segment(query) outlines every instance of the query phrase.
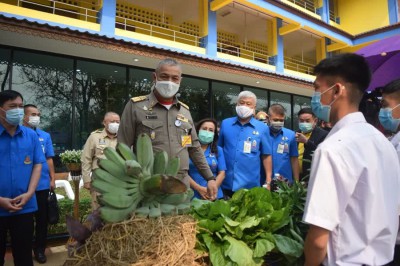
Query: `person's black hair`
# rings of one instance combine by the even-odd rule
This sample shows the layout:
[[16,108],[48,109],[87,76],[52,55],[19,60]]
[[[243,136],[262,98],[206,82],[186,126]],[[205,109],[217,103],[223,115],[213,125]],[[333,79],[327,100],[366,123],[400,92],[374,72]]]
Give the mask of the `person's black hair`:
[[345,81],[352,84],[362,93],[367,89],[370,83],[371,79],[371,72],[367,62],[364,57],[356,54],[348,53],[336,55],[332,57],[324,59],[317,64],[314,68],[314,74],[316,75],[338,77],[342,78]]
[[201,127],[205,122],[209,122],[213,123],[215,127],[213,143],[212,141],[211,145],[211,153],[215,154],[215,156],[218,156],[218,133],[217,126],[218,124],[216,120],[211,118],[206,118],[197,122],[195,129],[198,134]]
[[282,105],[278,103],[275,103],[271,105],[268,109],[268,115],[271,115],[271,112],[275,114],[276,115],[286,116],[285,115],[286,110]]
[[2,107],[6,101],[14,100],[19,97],[23,100],[23,96],[18,92],[13,90],[6,90],[1,92],[0,93],[0,107]]
[[26,110],[28,108],[34,108],[38,109],[36,105],[32,104],[27,104],[25,105],[24,106],[24,110]]
[[303,108],[298,112],[298,117],[303,114],[311,114],[313,118],[314,116],[314,118],[316,117],[311,108],[307,107]]
[[382,89],[381,87],[381,93],[384,94],[391,94],[396,92],[400,92],[400,79],[395,79],[397,80],[394,80],[385,85]]
[[379,98],[381,95],[380,88],[378,88],[371,92],[365,92],[360,102],[359,107],[359,111],[362,112],[367,122],[379,129],[380,122],[379,121],[379,113],[381,106],[381,102]]

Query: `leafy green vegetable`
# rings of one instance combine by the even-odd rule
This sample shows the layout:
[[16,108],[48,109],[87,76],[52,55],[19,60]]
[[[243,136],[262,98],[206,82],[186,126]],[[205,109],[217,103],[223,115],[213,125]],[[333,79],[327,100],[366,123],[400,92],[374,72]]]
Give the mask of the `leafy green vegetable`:
[[232,265],[262,265],[265,255],[272,253],[280,254],[290,261],[301,256],[303,251],[303,243],[293,224],[293,210],[297,216],[301,206],[292,200],[299,200],[303,188],[295,187],[296,192],[291,192],[292,187],[286,186],[283,194],[272,192],[263,188],[244,189],[237,191],[229,201],[218,200],[214,202],[194,200],[192,206],[192,214],[198,221],[197,248],[209,254],[210,260],[213,266]]

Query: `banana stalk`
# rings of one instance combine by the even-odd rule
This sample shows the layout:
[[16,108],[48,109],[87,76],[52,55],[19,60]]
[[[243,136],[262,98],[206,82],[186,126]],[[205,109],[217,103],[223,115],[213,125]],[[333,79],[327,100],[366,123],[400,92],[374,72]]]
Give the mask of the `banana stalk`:
[[183,183],[178,179],[174,177],[165,175],[161,175],[157,174],[159,175],[153,175],[151,178],[145,179],[140,183],[141,190],[146,193],[149,194],[161,195],[162,194],[175,194],[184,193],[187,189],[186,185]]

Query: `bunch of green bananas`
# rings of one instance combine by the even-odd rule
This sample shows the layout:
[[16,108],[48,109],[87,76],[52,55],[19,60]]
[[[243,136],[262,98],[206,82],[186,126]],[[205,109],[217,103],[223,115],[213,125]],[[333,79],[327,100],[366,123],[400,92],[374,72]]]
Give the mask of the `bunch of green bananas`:
[[102,219],[106,222],[119,222],[128,218],[133,214],[142,217],[158,217],[162,215],[169,215],[182,213],[190,209],[190,200],[193,195],[193,191],[187,188],[185,184],[176,177],[180,167],[180,162],[179,157],[168,159],[168,154],[164,151],[153,153],[151,140],[147,134],[142,134],[137,138],[136,152],[136,156],[128,146],[122,143],[118,143],[116,149],[109,147],[105,148],[104,153],[107,159],[100,159],[99,164],[100,168],[94,170],[93,175],[92,187],[101,194],[98,198],[100,205],[100,212]]

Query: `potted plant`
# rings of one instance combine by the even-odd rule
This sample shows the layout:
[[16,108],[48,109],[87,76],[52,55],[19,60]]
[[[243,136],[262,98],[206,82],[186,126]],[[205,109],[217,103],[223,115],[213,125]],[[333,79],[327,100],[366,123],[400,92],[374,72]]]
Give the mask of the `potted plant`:
[[75,219],[79,220],[79,185],[81,177],[82,172],[81,171],[81,162],[82,150],[65,150],[64,152],[60,154],[60,158],[62,163],[66,166],[71,173],[70,174],[73,181],[74,187],[75,198],[74,199],[74,215]]
[[65,150],[64,152],[60,154],[60,158],[62,163],[67,167],[69,171],[80,171],[81,169],[81,160],[82,150]]

